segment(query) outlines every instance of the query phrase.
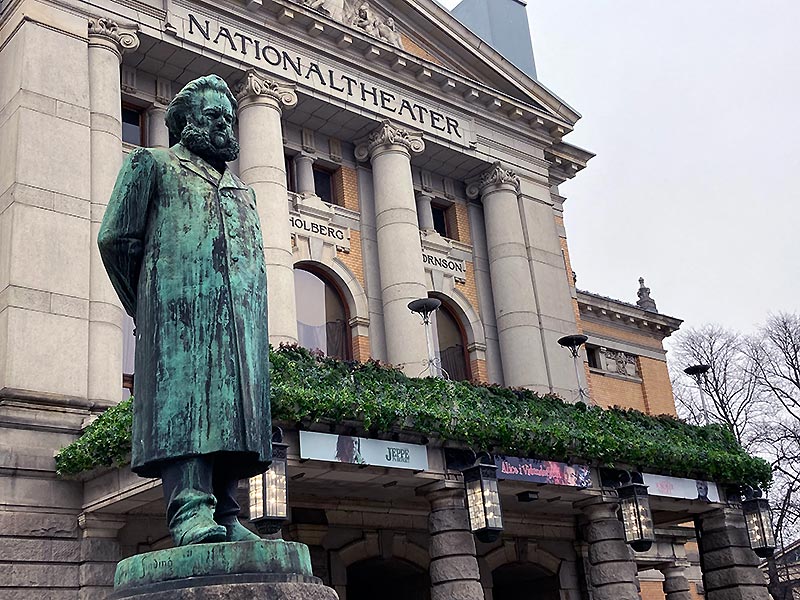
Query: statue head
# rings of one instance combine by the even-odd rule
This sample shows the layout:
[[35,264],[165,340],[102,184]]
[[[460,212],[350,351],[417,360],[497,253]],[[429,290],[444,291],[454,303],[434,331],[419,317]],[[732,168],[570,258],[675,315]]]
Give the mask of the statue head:
[[166,114],[166,124],[171,134],[180,140],[187,149],[214,164],[228,162],[236,159],[240,148],[232,129],[237,109],[237,102],[224,80],[216,75],[209,75],[191,81],[179,92],[168,106]]

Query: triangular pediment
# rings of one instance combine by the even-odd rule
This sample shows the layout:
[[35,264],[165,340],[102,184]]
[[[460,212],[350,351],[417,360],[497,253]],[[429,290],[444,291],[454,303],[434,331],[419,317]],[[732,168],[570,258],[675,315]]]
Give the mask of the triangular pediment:
[[314,9],[362,34],[375,38],[434,66],[507,95],[555,119],[572,126],[581,116],[546,88],[519,69],[461,23],[448,11],[433,0],[297,0],[298,4]]

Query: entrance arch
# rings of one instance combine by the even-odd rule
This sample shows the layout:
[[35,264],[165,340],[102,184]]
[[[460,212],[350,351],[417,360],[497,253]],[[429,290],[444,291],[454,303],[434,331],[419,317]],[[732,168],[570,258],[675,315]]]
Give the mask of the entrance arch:
[[514,562],[505,564],[495,569],[492,573],[492,600],[560,600],[560,588],[558,576],[531,562]]
[[346,596],[347,600],[374,600],[377,596],[383,600],[430,600],[430,579],[427,572],[418,566],[402,559],[373,557],[352,564],[347,567],[347,577]]

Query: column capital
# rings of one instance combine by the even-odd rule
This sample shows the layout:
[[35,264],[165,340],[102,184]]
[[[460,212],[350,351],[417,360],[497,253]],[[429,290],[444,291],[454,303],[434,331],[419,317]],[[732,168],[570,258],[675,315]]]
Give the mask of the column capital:
[[367,140],[356,147],[355,154],[357,160],[362,161],[372,158],[382,149],[401,148],[409,155],[422,153],[425,149],[425,143],[421,134],[399,127],[388,120],[384,120],[369,136]]
[[265,100],[279,111],[284,107],[291,108],[297,105],[298,101],[295,84],[269,79],[253,69],[249,69],[245,77],[237,86],[235,92],[237,99],[240,103],[247,103]]
[[469,198],[474,199],[496,189],[507,189],[519,194],[520,190],[520,180],[517,174],[512,170],[506,168],[499,162],[495,162],[488,170],[483,173],[475,180],[469,183],[466,189],[467,194]]
[[124,53],[134,51],[139,47],[138,26],[121,26],[116,22],[108,18],[102,17],[94,17],[88,19],[88,33],[90,45],[99,46],[106,48],[117,54],[120,60]]

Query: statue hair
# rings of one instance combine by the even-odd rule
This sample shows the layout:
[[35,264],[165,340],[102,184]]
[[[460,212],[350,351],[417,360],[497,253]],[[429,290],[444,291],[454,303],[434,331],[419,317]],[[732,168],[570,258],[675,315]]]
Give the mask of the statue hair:
[[170,103],[167,109],[165,121],[171,135],[179,139],[187,122],[187,115],[194,110],[194,106],[198,94],[207,89],[215,90],[224,94],[230,102],[235,115],[238,103],[225,81],[217,75],[208,75],[196,79],[186,84]]

